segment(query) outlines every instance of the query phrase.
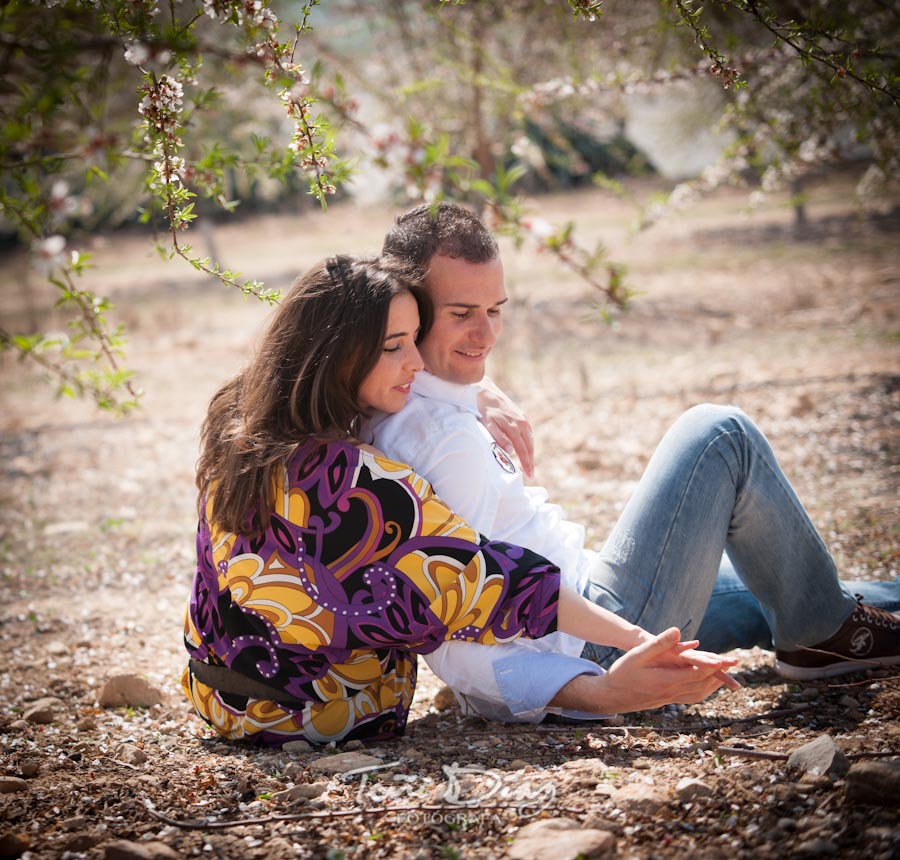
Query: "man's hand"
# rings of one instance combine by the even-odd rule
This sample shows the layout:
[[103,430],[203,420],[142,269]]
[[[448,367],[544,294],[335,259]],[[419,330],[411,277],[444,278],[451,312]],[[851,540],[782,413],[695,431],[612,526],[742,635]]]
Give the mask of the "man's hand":
[[724,685],[739,687],[739,683],[724,671],[737,663],[734,659],[694,650],[696,642],[679,642],[680,634],[678,628],[671,628],[647,642],[628,651],[613,664],[605,675],[589,678],[591,685],[591,710],[600,713],[619,713],[657,708],[671,703],[692,704],[701,701]]
[[517,456],[524,474],[529,478],[533,478],[533,466],[534,460],[532,428],[525,414],[486,376],[479,385],[477,403],[483,424],[493,438],[506,452]]

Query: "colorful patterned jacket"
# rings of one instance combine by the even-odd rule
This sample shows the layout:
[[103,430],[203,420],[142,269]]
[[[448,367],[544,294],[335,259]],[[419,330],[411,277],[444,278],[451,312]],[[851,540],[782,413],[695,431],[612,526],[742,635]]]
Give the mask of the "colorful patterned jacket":
[[428,653],[450,638],[490,644],[505,642],[523,635],[537,638],[555,630],[560,571],[545,559],[520,547],[487,540],[475,533],[435,496],[429,484],[409,468],[344,442],[309,442],[301,445],[275,482],[275,505],[268,530],[254,539],[210,528],[214,499],[208,499],[199,524],[197,543],[198,564],[185,622],[185,644],[191,657],[260,681],[277,691],[269,698],[239,695],[205,685],[187,668],[182,683],[197,712],[222,736],[275,746],[298,738],[320,743],[338,739],[391,737],[404,730],[415,687],[417,653]]

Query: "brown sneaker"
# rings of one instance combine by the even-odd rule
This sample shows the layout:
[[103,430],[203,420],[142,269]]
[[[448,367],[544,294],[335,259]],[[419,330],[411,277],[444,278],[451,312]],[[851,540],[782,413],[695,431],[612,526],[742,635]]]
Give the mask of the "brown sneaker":
[[801,647],[797,650],[789,651],[776,650],[775,670],[780,675],[791,680],[801,681],[832,677],[876,667],[900,664],[900,617],[884,610],[864,604],[860,595],[856,595],[857,605],[852,614],[833,637],[815,646]]

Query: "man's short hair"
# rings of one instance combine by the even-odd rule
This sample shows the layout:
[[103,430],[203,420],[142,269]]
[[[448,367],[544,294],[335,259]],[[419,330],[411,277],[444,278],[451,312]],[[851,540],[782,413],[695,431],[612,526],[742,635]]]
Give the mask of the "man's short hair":
[[499,249],[496,240],[480,218],[475,213],[457,204],[443,201],[436,204],[422,204],[396,217],[395,222],[385,237],[382,252],[384,256],[391,256],[416,267],[424,274],[433,256],[438,255],[465,260],[470,263],[486,263],[498,257]]

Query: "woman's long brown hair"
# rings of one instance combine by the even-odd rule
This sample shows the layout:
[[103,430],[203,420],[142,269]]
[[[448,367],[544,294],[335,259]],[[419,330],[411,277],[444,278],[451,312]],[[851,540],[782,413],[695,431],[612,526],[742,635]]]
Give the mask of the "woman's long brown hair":
[[339,256],[323,261],[296,280],[280,304],[257,351],[246,368],[222,386],[213,397],[201,429],[201,448],[196,477],[200,506],[208,494],[213,495],[212,521],[227,531],[247,535],[258,534],[268,527],[273,504],[274,471],[287,461],[297,445],[312,436],[327,439],[351,438],[357,433],[361,412],[357,397],[360,386],[381,354],[391,300],[398,294],[409,291],[416,297],[423,318],[431,312],[405,267],[395,261]]

